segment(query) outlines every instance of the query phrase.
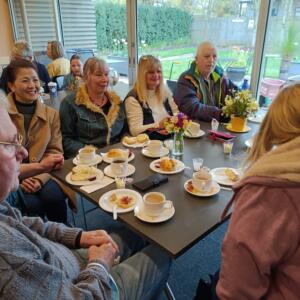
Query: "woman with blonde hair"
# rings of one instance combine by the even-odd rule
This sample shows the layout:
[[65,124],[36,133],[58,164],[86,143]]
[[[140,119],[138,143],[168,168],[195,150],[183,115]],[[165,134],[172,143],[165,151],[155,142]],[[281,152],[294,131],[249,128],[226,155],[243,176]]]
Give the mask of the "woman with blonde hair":
[[271,105],[262,123],[246,162],[246,169],[242,180],[234,186],[234,195],[228,207],[234,203],[235,207],[230,222],[229,228],[224,240],[222,248],[222,261],[219,281],[217,285],[217,294],[220,299],[299,299],[300,291],[300,196],[300,84],[295,84],[283,88]]
[[96,57],[91,57],[85,63],[83,69],[83,77],[84,83],[78,88],[77,92],[69,95],[62,102],[60,108],[61,128],[63,139],[64,157],[70,157],[75,156],[80,148],[91,144],[99,148],[109,144],[115,143],[119,141],[126,127],[126,120],[122,102],[119,96],[115,92],[108,90],[109,80],[109,69],[107,63],[103,60]]
[[161,62],[155,57],[151,55],[145,55],[140,58],[138,66],[136,82],[133,88],[125,98],[125,107],[130,133],[135,136],[143,132],[147,132],[151,134],[159,131],[153,131],[153,128],[157,130],[164,127],[163,124],[166,118],[175,114],[178,113],[178,109],[173,99],[171,92],[164,82],[163,78]]
[[49,58],[53,60],[47,67],[48,68],[48,72],[51,78],[53,78],[57,76],[67,75],[70,71],[70,62],[69,60],[65,58],[65,54],[63,46],[59,41],[49,41],[47,47],[47,55]]

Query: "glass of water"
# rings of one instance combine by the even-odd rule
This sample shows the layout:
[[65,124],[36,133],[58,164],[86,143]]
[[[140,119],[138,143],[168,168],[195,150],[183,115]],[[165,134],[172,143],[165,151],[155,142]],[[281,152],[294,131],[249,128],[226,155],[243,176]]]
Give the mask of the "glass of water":
[[195,172],[199,171],[201,169],[203,165],[203,159],[201,158],[194,158],[193,161],[193,168]]

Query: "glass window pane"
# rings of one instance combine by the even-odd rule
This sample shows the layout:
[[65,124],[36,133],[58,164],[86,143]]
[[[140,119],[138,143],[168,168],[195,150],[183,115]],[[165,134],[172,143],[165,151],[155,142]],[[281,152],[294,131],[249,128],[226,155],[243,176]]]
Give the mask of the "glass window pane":
[[261,72],[261,80],[259,89],[260,101],[260,105],[268,105],[272,99],[274,99],[280,88],[285,81],[292,82],[300,79],[300,17],[298,13],[300,9],[300,2],[292,0],[281,1],[277,0],[272,0],[271,3],[267,27],[266,40],[264,50],[263,60]]
[[145,54],[152,54],[157,56],[161,59],[165,78],[177,80],[180,74],[184,71],[188,69],[195,56],[197,46],[200,42],[208,40],[214,43],[218,49],[218,63],[227,73],[230,78],[238,84],[242,83],[243,79],[246,75],[251,76],[251,71],[255,41],[257,19],[260,5],[260,1],[222,0],[210,1],[199,0],[187,1],[175,1],[169,0],[162,1],[144,0],[138,2],[137,31],[138,29],[138,46],[139,56]]

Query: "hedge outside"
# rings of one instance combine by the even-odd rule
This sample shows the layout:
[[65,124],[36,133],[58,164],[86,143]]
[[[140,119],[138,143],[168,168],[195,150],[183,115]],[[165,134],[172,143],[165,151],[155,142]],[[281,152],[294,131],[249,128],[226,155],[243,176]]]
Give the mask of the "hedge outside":
[[[138,37],[139,45],[143,47],[150,46],[157,44],[170,42],[173,44],[176,40],[189,39],[191,38],[192,15],[186,11],[170,6],[166,5],[158,7],[143,4],[138,6]],[[103,51],[108,51],[121,52],[127,49],[126,9],[125,5],[121,5],[108,2],[96,3],[95,9],[96,19],[97,42],[98,50]]]

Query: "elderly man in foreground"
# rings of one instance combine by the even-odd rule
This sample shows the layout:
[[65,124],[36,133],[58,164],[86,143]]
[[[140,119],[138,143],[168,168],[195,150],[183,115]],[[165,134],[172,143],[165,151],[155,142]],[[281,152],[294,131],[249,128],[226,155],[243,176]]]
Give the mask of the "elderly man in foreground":
[[220,120],[221,115],[221,111],[226,95],[230,94],[233,89],[238,90],[237,86],[227,78],[220,67],[216,66],[217,58],[217,51],[214,45],[209,42],[203,42],[198,47],[196,56],[189,69],[180,76],[178,81],[176,90],[174,95],[175,101],[181,111],[188,115],[191,119],[198,120],[209,121],[213,118]]
[[[144,242],[127,231],[121,232],[117,235],[111,236],[102,230],[84,232],[80,229],[67,227],[62,224],[50,222],[45,223],[39,218],[22,217],[18,210],[8,205],[4,200],[10,192],[16,190],[19,184],[20,163],[27,155],[26,151],[17,140],[17,131],[4,108],[0,105],[0,215],[0,234],[1,238],[0,251],[0,299],[138,299],[154,299],[162,289],[168,277],[170,265],[170,260],[167,255],[152,246],[148,246],[132,256],[128,258],[137,249],[141,249]],[[120,253],[122,262],[113,266],[116,256]]]

